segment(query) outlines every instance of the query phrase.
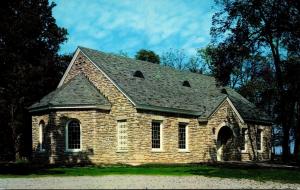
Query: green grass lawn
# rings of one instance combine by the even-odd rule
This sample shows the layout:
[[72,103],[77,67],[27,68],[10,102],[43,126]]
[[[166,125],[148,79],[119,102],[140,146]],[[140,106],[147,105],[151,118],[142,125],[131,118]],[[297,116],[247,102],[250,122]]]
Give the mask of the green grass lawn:
[[193,165],[152,165],[130,166],[115,165],[113,166],[101,166],[79,167],[35,167],[24,165],[0,166],[0,177],[4,178],[7,177],[32,177],[55,176],[95,176],[112,175],[116,174],[121,175],[160,175],[183,176],[198,175],[210,177],[233,178],[240,178],[251,179],[261,181],[266,181],[268,180],[289,183],[300,183],[300,171],[298,170],[275,169],[257,168],[241,168],[233,167],[201,165],[191,164]]

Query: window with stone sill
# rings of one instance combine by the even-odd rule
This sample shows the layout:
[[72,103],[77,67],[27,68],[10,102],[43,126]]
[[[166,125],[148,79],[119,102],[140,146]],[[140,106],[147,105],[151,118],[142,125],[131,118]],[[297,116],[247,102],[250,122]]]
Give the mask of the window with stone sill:
[[153,121],[152,124],[152,150],[161,150],[162,147],[161,142],[162,144],[161,140],[162,134],[161,135],[162,131],[161,131],[162,129],[161,122],[157,121]]
[[76,152],[81,150],[81,129],[80,122],[77,120],[74,119],[67,122],[66,129],[66,151],[71,152]]
[[187,125],[183,123],[180,123],[178,127],[178,146],[179,150],[187,150]]
[[122,120],[117,122],[117,150],[120,151],[127,151],[128,149],[128,138],[127,129],[128,131],[126,120]]

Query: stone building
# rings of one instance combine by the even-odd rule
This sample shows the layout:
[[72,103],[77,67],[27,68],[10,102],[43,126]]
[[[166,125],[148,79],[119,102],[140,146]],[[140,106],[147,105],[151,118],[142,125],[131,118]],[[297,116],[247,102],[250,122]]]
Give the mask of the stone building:
[[74,56],[56,90],[47,95],[29,108],[32,115],[32,138],[33,160],[48,163],[107,163],[111,164],[118,163],[134,164],[149,163],[190,163],[235,160],[245,161],[255,159],[264,160],[270,158],[270,142],[272,121],[265,113],[259,110],[251,103],[231,88],[217,86],[214,77],[184,71],[180,71],[164,66],[105,53],[82,47],[78,47]]

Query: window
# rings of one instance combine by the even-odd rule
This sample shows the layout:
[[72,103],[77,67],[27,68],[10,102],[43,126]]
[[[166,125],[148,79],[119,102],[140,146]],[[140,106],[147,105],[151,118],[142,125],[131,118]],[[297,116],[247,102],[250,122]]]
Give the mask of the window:
[[45,122],[43,121],[44,120],[40,121],[39,128],[39,151],[43,152],[44,151],[45,151],[46,133],[45,124]]
[[127,134],[127,129],[126,120],[121,120],[123,121],[118,121],[117,126],[117,143],[118,141],[117,147],[118,151],[126,151],[128,146],[127,144],[128,139]]
[[161,138],[162,136],[161,131],[162,127],[161,129],[161,123],[157,121],[153,121],[155,122],[152,122],[152,149],[160,149],[162,148],[161,143]]
[[68,151],[75,152],[81,150],[81,129],[79,121],[75,120],[72,120],[68,122],[66,128],[66,150]]
[[178,127],[178,145],[179,149],[183,150],[187,150],[187,125],[183,123],[180,123]]
[[256,139],[257,145],[257,149],[258,151],[262,151],[262,136],[263,132],[262,134],[262,129],[257,129],[257,135]]
[[190,81],[184,81],[182,85],[186,87],[191,87],[190,83],[188,82]]
[[138,70],[134,72],[133,76],[136,77],[144,79],[144,76],[142,72]]
[[246,138],[247,128],[242,128],[241,133],[241,151],[244,151],[245,153],[246,149]]

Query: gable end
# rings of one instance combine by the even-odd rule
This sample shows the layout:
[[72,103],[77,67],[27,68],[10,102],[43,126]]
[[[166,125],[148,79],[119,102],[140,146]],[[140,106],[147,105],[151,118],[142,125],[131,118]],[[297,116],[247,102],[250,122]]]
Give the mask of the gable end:
[[106,73],[96,64],[82,51],[81,52],[80,47],[78,47],[71,61],[58,86],[59,87],[63,84],[74,63],[79,53],[81,53],[97,68],[111,83],[126,97],[135,107],[136,105],[136,103],[120,88]]
[[234,112],[237,116],[238,118],[241,122],[243,124],[245,123],[244,119],[243,119],[233,104],[231,100],[227,97],[219,104],[219,105],[211,114],[207,119],[209,120],[219,109],[221,107],[226,100]]

